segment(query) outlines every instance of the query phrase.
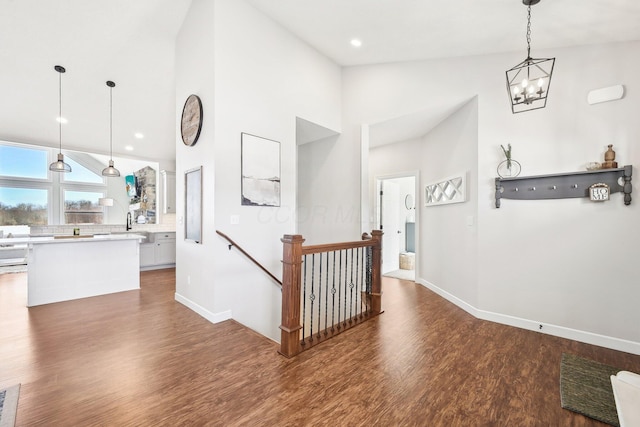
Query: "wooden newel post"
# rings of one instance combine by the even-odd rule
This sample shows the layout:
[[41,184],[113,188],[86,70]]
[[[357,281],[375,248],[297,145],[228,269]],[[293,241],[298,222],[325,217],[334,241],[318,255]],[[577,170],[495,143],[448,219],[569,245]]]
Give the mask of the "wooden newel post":
[[300,329],[303,327],[300,325],[301,285],[302,253],[302,245],[305,240],[301,235],[285,235],[281,240],[283,243],[283,258],[282,295],[281,338],[281,346],[280,353],[287,357],[292,357],[300,352]]
[[371,309],[373,314],[377,314],[381,313],[381,297],[382,293],[381,286],[381,274],[382,252],[382,238],[383,232],[380,230],[372,230],[372,240],[376,241],[372,249],[372,283],[371,296],[372,300]]

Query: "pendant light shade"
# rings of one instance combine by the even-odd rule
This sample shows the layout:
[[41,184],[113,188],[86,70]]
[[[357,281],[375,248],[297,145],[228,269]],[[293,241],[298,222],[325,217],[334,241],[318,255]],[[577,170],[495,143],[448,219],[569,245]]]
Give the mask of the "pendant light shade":
[[114,167],[114,163],[112,159],[109,162],[109,166],[102,171],[102,175],[108,177],[118,177],[120,176],[120,172]]
[[120,177],[120,172],[114,167],[114,163],[112,157],[112,90],[115,85],[114,81],[107,81],[106,84],[110,89],[110,155],[109,166],[102,171],[102,175],[108,177]]
[[62,153],[62,142],[62,116],[62,98],[61,79],[62,73],[65,73],[66,71],[64,67],[57,65],[53,68],[59,73],[59,114],[58,118],[59,126],[59,152],[57,156],[57,161],[50,164],[49,169],[50,171],[59,172],[71,172],[71,168],[70,165],[64,162],[64,156]]
[[541,0],[522,0],[523,4],[527,6],[527,58],[523,61],[510,69],[506,71],[507,89],[513,114],[543,108],[545,108],[548,94],[555,61],[555,58],[532,58],[530,54],[531,48],[531,6],[536,4]]

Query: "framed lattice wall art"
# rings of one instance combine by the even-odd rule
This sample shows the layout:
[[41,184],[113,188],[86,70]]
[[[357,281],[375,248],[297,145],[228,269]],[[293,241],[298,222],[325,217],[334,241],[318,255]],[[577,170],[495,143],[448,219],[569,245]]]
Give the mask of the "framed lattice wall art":
[[439,205],[466,202],[466,184],[467,176],[466,172],[451,177],[445,178],[425,186],[424,201],[425,207],[435,206]]

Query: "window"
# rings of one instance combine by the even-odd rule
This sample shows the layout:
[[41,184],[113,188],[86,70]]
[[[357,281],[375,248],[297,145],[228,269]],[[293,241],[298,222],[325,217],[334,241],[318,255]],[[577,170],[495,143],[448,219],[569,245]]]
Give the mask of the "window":
[[72,166],[72,172],[63,174],[48,171],[49,163],[57,156],[57,149],[36,147],[0,141],[0,225],[38,225],[61,224],[102,224],[106,221],[103,207],[99,205],[98,199],[106,194],[107,186],[105,180],[99,173],[102,167],[101,162],[87,153],[65,152],[65,161]]
[[61,177],[65,182],[76,182],[83,183],[100,184],[104,184],[104,178],[86,167],[75,161],[70,156],[66,156],[65,161],[71,166],[72,170],[71,172],[62,174]]
[[103,207],[99,205],[99,198],[104,197],[103,192],[73,191],[64,190],[64,224],[102,224],[104,215],[103,211]]
[[43,189],[4,187],[0,186],[0,225],[48,225],[48,189]]
[[48,178],[48,150],[44,149],[26,148],[9,145],[0,145],[0,176],[15,178],[21,178],[45,180]]
[[[49,171],[49,164],[55,161],[59,149],[35,146],[0,140],[0,225],[46,225],[69,224],[123,224],[131,200],[125,191],[125,177],[107,179],[100,174],[110,157],[94,153],[64,150],[65,161],[72,166],[72,173],[59,173]],[[145,160],[117,159],[119,165],[126,165],[123,169],[133,171],[145,168],[158,168],[158,163],[150,162]],[[113,208],[105,208],[99,205],[99,198],[108,196],[117,202]],[[150,209],[149,216],[156,212]]]

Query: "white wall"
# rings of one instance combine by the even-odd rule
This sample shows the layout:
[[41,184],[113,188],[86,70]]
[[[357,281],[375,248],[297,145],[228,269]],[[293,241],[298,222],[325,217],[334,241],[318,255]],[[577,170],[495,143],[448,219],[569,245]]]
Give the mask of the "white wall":
[[[195,147],[185,149],[179,139],[177,151],[178,188],[181,184],[183,170],[195,164],[204,164],[205,192],[203,244],[197,247],[180,242],[177,247],[177,298],[214,321],[230,317],[275,340],[279,340],[281,291],[272,280],[235,250],[229,251],[226,242],[215,234],[216,229],[226,233],[276,276],[281,277],[282,235],[295,233],[296,179],[296,116],[332,129],[340,129],[340,68],[304,44],[243,1],[235,0],[195,0],[177,42],[178,103],[183,102],[188,93],[202,94],[205,120],[200,140]],[[281,207],[240,206],[241,140],[242,131],[281,142]],[[183,192],[178,190],[178,210],[182,209]],[[230,225],[231,215],[239,218],[239,225]]]
[[[216,313],[213,308],[213,302],[216,297],[216,288],[210,284],[216,272],[214,262],[213,245],[218,243],[214,230],[214,202],[215,166],[214,162],[215,104],[214,33],[213,24],[215,17],[214,1],[206,0],[193,0],[176,42],[176,198],[176,299],[213,321],[226,319],[226,313]],[[203,232],[202,245],[185,241],[184,224],[185,171],[195,168],[202,166],[203,188]],[[184,103],[191,93],[200,96],[203,108],[203,123],[198,141],[192,146],[185,146],[182,141],[180,131],[180,118]]]
[[[423,110],[432,105],[445,104],[477,96],[478,126],[478,159],[476,180],[478,187],[478,211],[476,220],[478,237],[477,297],[460,289],[442,289],[444,295],[479,316],[537,330],[540,323],[546,332],[633,352],[640,353],[640,312],[637,308],[640,288],[634,286],[638,271],[634,263],[640,225],[636,219],[640,208],[637,200],[624,207],[619,193],[603,204],[594,204],[585,199],[545,201],[504,201],[500,209],[494,208],[494,186],[495,168],[502,159],[500,144],[512,143],[514,158],[522,163],[522,175],[530,175],[584,170],[586,162],[601,160],[607,144],[613,142],[619,164],[638,164],[640,153],[633,141],[640,133],[640,122],[635,118],[640,92],[634,90],[635,72],[640,64],[640,42],[559,49],[549,52],[534,52],[538,56],[557,56],[556,67],[547,108],[517,115],[511,115],[504,80],[504,70],[521,60],[520,53],[348,68],[343,72],[344,129],[352,129],[363,123],[373,123]],[[591,106],[586,103],[587,91],[615,84],[626,84],[627,92],[624,100]],[[455,254],[442,250],[441,257],[446,258]],[[351,157],[355,164],[360,155]],[[349,136],[355,144],[356,135]]]
[[339,136],[334,136],[297,146],[297,168],[298,178],[296,216],[298,221],[296,234],[301,234],[305,239],[305,244],[309,245],[326,243],[343,240],[345,236],[326,235],[328,225],[337,222],[330,216],[336,214],[329,212],[329,206],[333,205],[331,199],[336,190],[335,185],[327,185],[327,180],[333,180],[337,174],[334,166],[328,159],[338,143]]
[[[369,177],[367,185],[369,196],[369,205],[362,208],[368,211],[369,219],[369,224],[367,228],[378,228],[376,207],[379,205],[376,184],[376,178],[394,176],[400,174],[410,175],[422,169],[422,158],[423,142],[421,138],[398,142],[369,149],[368,170]],[[422,195],[415,194],[414,201],[417,213]],[[404,204],[404,197],[401,192],[402,203]]]
[[[369,168],[371,196],[374,201],[375,177],[414,170],[419,171],[420,179],[415,212],[419,224],[416,244],[417,248],[418,278],[474,306],[477,299],[477,230],[475,221],[477,216],[477,134],[477,99],[474,98],[421,138],[374,148],[370,150]],[[467,202],[424,207],[424,186],[454,176],[460,173],[467,173]]]
[[[278,335],[280,292],[266,277],[212,233],[218,228],[232,236],[276,275],[280,272],[281,235],[295,230],[295,116],[342,132],[334,144],[323,145],[321,154],[331,168],[318,176],[318,185],[333,191],[318,191],[317,205],[326,206],[326,220],[316,232],[329,240],[358,238],[360,231],[361,124],[376,123],[436,106],[461,104],[478,95],[440,129],[435,129],[427,139],[438,139],[429,155],[428,169],[439,173],[433,154],[447,156],[447,170],[460,166],[470,171],[470,182],[477,185],[477,213],[462,212],[448,224],[458,223],[458,243],[445,242],[439,252],[440,260],[458,256],[461,243],[466,249],[465,256],[479,261],[460,277],[434,271],[432,287],[477,316],[537,330],[543,324],[543,331],[640,354],[640,312],[637,308],[640,292],[635,283],[634,255],[640,231],[637,200],[626,208],[618,194],[602,205],[583,199],[547,201],[504,201],[501,210],[494,207],[495,166],[502,160],[500,144],[511,143],[525,175],[581,170],[588,161],[601,160],[607,144],[614,143],[620,165],[638,163],[640,152],[633,143],[640,130],[634,111],[640,96],[633,88],[638,67],[640,42],[578,47],[535,53],[558,58],[547,109],[512,116],[504,84],[504,70],[523,59],[518,53],[346,68],[340,77],[340,69],[240,0],[195,0],[177,43],[177,115],[188,93],[202,94],[205,111],[205,125],[198,147],[186,148],[177,143],[178,199],[184,170],[198,163],[205,166],[205,233],[203,246],[178,244],[177,290],[204,312],[223,318],[230,315],[275,340]],[[248,132],[282,142],[282,208],[240,207],[240,132]],[[622,101],[590,106],[585,101],[588,90],[615,84],[626,84],[627,95]],[[455,145],[447,149],[446,142],[457,132],[456,125],[464,126]],[[475,121],[477,120],[477,149],[468,146]],[[240,225],[230,226],[230,215],[239,215]],[[477,249],[469,244],[477,231]],[[477,165],[469,165],[476,149]],[[466,224],[470,215],[476,230]]]
[[467,202],[424,207],[424,194],[421,193],[420,217],[421,230],[420,247],[420,274],[422,279],[467,303],[475,306],[477,302],[477,230],[476,226],[478,198],[477,164],[478,142],[478,98],[474,98],[427,134],[423,141],[422,159],[424,171],[420,188],[423,193],[425,185],[440,182],[446,178],[467,174]]
[[[552,333],[572,337],[580,331],[595,335],[579,337],[596,343],[640,354],[640,311],[637,303],[640,299],[640,289],[636,285],[638,274],[635,258],[640,231],[638,193],[630,206],[624,206],[621,194],[615,194],[609,202],[593,203],[586,199],[569,199],[553,201],[505,201],[500,209],[494,209],[490,200],[481,206],[480,288],[479,305],[485,310],[549,324]],[[640,158],[637,141],[640,125],[635,112],[640,101],[640,96],[634,85],[640,60],[640,42],[565,49],[554,52],[558,59],[549,106],[544,110],[508,120],[502,126],[491,123],[481,138],[486,149],[481,150],[480,171],[486,177],[496,162],[490,151],[490,139],[513,143],[513,157],[522,162],[524,175],[583,170],[588,161],[602,161],[608,144],[614,144],[619,165],[638,165]],[[590,106],[585,102],[588,90],[624,83],[628,92],[623,100]],[[492,183],[488,180],[483,183],[488,195]],[[527,132],[533,122],[537,132]]]

